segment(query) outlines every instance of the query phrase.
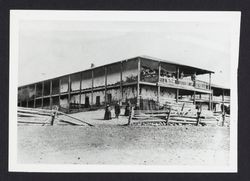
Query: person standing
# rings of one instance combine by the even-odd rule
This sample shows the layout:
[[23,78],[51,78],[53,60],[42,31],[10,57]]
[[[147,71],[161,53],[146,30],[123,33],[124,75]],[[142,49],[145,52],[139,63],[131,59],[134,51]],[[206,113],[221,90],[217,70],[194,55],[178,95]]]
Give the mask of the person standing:
[[129,108],[129,114],[128,121],[127,125],[130,125],[132,117],[134,114],[134,107],[133,109],[132,104]]
[[110,120],[111,118],[111,112],[110,107],[108,104],[105,109],[104,121],[105,120]]
[[116,118],[119,118],[120,112],[120,106],[118,102],[115,104],[115,114]]
[[129,116],[129,112],[131,105],[130,101],[128,101],[125,108],[125,114],[123,115],[128,116]]

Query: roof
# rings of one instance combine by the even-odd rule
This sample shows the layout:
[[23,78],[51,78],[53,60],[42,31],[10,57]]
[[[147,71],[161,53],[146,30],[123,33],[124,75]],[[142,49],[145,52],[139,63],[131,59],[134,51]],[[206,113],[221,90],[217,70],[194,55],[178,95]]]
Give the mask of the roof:
[[225,89],[230,90],[230,88],[228,87],[223,86],[214,84],[211,84],[211,88],[212,87],[220,89],[224,89],[227,90]]
[[24,85],[18,86],[20,87],[24,87],[32,84],[50,80],[66,76],[83,72],[88,71],[94,69],[100,68],[102,67],[111,65],[116,64],[121,62],[130,61],[134,59],[141,58],[148,59],[148,60],[160,62],[175,65],[177,65],[181,67],[185,67],[191,69],[195,69],[198,73],[202,74],[207,73],[214,73],[213,71],[195,67],[188,65],[182,64],[172,61],[165,60],[158,58],[153,57],[145,55],[140,55],[142,56],[138,56],[115,62],[103,65],[97,66],[98,67],[89,68],[84,70],[71,73],[66,74],[59,76],[48,79],[43,80],[31,83]]
[[152,60],[161,62],[170,64],[175,65],[177,65],[181,67],[186,67],[191,69],[195,69],[201,73],[214,73],[214,71],[201,68],[193,66],[182,64],[179,63],[174,61],[165,60],[158,58],[153,57],[145,55],[141,55],[143,56],[139,56],[139,57]]

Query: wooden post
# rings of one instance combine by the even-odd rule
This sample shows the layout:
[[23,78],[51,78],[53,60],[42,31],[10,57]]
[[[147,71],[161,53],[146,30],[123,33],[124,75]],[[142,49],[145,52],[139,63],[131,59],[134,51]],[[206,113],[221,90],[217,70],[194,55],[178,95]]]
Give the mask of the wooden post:
[[161,71],[161,62],[159,62],[158,67],[158,82],[160,82],[160,79],[161,75],[160,77],[161,73],[160,75]]
[[52,80],[50,80],[50,109],[52,109]]
[[123,90],[122,83],[123,85],[122,81],[123,69],[123,65],[121,60],[120,71],[120,86],[121,98],[120,99],[122,103],[123,97]]
[[157,88],[158,88],[157,95],[157,99],[158,107],[158,111],[160,108],[160,87],[159,82]]
[[68,79],[68,103],[69,107],[68,111],[70,111],[70,102],[71,96],[70,98],[71,94],[70,96],[71,90],[71,78],[69,74]]
[[80,84],[79,97],[79,110],[81,107],[81,100],[82,86],[82,74],[83,74],[81,71],[80,76]]
[[196,126],[198,126],[200,122],[200,118],[201,112],[199,109],[197,112],[197,119]]
[[94,71],[92,67],[91,74],[92,74],[91,77],[92,81],[91,90],[91,108],[93,105],[93,95],[94,81]]
[[55,117],[55,113],[52,113],[51,120],[51,126],[53,126]]
[[222,91],[222,106],[223,104],[222,108],[223,106],[222,115],[222,126],[224,126],[225,120],[225,113],[224,100],[224,88]]
[[58,109],[58,108],[57,106],[55,110],[52,114],[51,122],[51,126],[55,125],[54,124],[55,117],[57,117]]
[[160,105],[160,84],[159,86],[160,80],[160,76],[161,68],[161,64],[159,61],[158,68],[158,81],[157,86],[158,90],[157,93],[157,97],[158,109],[159,111]]
[[195,106],[196,103],[196,91],[194,91],[193,98],[193,102]]
[[105,66],[105,108],[107,104],[107,66]]
[[179,100],[179,89],[177,87],[176,92],[176,101],[178,104]]
[[129,114],[128,121],[127,125],[130,125],[132,117],[132,111],[133,107],[131,105],[129,108]]
[[177,67],[176,74],[176,78],[178,82],[179,79],[179,67]]
[[61,78],[59,78],[59,108],[57,109],[60,109],[60,105],[62,104],[60,104],[61,90]]
[[137,80],[137,106],[139,109],[140,105],[140,79],[141,65],[141,60],[142,59],[138,58],[138,65]]
[[[177,85],[179,82],[179,67],[177,67],[176,74]],[[179,100],[179,90],[177,87],[176,92],[176,101],[178,104]]]
[[166,119],[166,124],[167,126],[171,115],[171,107],[169,107],[169,111],[167,116]]
[[[209,96],[209,109],[210,111],[212,106],[211,105],[211,96],[212,96],[210,91]],[[211,73],[209,73],[209,89],[211,92]]]
[[42,83],[42,93],[41,106],[43,109],[44,96],[44,80]]
[[35,84],[35,88],[34,93],[35,91],[34,96],[34,104],[33,106],[35,109],[36,105],[36,98],[37,90],[36,92],[37,87],[37,84]]

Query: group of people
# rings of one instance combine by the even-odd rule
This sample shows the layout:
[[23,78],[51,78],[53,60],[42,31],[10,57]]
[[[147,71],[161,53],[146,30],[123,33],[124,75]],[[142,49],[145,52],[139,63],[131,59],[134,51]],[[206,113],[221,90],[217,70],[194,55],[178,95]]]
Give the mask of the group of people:
[[[109,104],[107,104],[105,109],[104,120],[108,120],[112,119],[111,114],[111,108]],[[119,102],[116,102],[115,107],[114,105],[115,117],[118,119],[121,113],[121,107]],[[125,111],[124,115],[126,116],[130,116],[131,112],[130,114],[132,107],[130,101],[128,101],[127,105],[126,103]]]

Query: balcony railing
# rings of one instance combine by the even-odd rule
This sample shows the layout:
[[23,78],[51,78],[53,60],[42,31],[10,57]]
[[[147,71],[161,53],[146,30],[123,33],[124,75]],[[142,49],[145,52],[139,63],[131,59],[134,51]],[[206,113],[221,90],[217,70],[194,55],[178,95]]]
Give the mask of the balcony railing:
[[203,81],[197,80],[195,82],[191,80],[185,79],[181,79],[177,80],[176,78],[162,77],[161,76],[159,82],[162,83],[173,86],[190,88],[194,88],[206,90],[209,90],[209,84]]
[[[209,95],[208,95],[202,94],[204,95],[196,95],[196,100],[201,100],[208,101],[209,99]],[[212,100],[218,102],[222,102],[223,99],[221,94],[221,96],[214,96],[213,94]],[[224,102],[230,102],[230,96],[224,96]]]

